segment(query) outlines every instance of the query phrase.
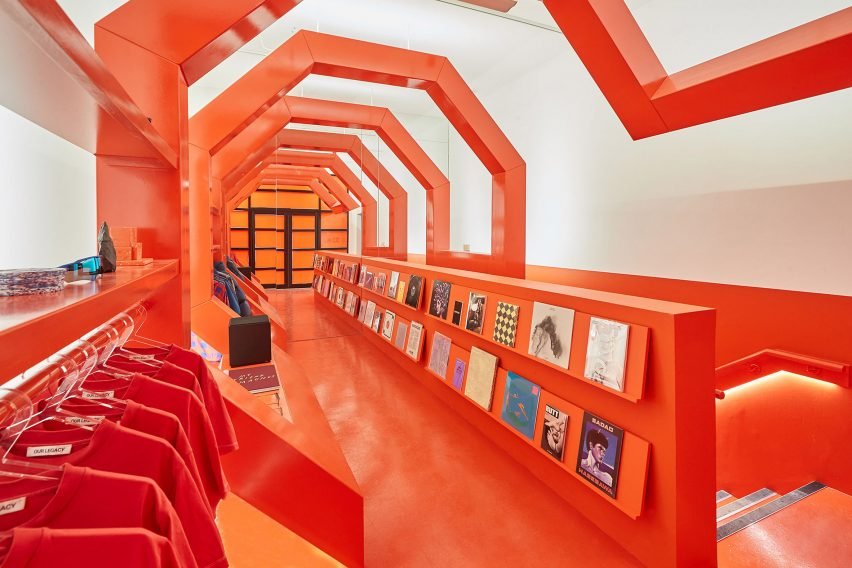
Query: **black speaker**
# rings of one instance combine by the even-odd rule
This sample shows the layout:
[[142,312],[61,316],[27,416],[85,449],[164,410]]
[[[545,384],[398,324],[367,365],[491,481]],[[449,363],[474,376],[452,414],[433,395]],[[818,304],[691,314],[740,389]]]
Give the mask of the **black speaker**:
[[229,323],[229,336],[230,366],[237,367],[256,364],[267,363],[271,361],[271,332],[268,316],[263,315],[232,318]]

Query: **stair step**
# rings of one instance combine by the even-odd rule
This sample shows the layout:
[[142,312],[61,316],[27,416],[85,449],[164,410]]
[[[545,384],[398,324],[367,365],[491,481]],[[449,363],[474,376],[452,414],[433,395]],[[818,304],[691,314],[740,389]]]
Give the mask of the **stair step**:
[[725,490],[720,490],[716,492],[716,502],[717,504],[721,501],[731,497],[733,496]]
[[716,518],[717,523],[731,516],[744,509],[748,508],[778,494],[768,488],[764,488],[736,500],[718,508],[717,507]]
[[[724,539],[773,514],[825,488],[824,484],[815,481],[808,484],[780,497],[756,507],[742,515],[723,524],[717,528],[717,541]],[[760,501],[766,501],[769,497],[765,497]],[[757,493],[770,490],[761,490]],[[717,522],[720,517],[717,513]]]
[[717,521],[717,528],[747,514],[756,509],[765,506],[783,496],[775,493],[774,494],[765,499],[743,508],[736,512],[731,514],[719,521]]
[[721,507],[726,505],[737,500],[738,498],[732,495],[729,496],[719,501],[717,501],[716,506],[717,506],[717,510]]

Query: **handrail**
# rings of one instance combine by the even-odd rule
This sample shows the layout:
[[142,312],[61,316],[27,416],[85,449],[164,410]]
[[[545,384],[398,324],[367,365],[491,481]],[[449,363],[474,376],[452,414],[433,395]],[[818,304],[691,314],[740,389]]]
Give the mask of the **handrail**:
[[725,396],[719,396],[719,392],[753,381],[779,371],[785,371],[849,388],[851,383],[852,371],[852,364],[833,361],[776,349],[764,349],[740,359],[716,368],[716,397],[720,399]]

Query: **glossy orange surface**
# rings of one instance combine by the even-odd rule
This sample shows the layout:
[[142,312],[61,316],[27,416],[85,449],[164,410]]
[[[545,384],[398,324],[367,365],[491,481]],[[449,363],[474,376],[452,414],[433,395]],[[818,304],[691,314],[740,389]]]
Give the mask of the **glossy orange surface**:
[[773,568],[786,567],[845,568],[852,564],[852,540],[848,536],[852,530],[852,496],[830,488],[826,488],[721,541],[718,545],[718,568]]
[[312,568],[343,568],[343,565],[301,537],[234,494],[229,494],[217,509],[217,523],[221,531],[227,557],[231,568],[255,568],[269,566],[286,566]]
[[[102,275],[94,281],[86,281],[67,285],[62,292],[53,294],[8,297],[0,298],[0,368],[3,374],[0,380],[7,380],[79,338],[137,302],[148,298],[157,290],[173,279],[178,273],[178,261],[156,261],[150,265],[142,267],[121,267],[116,273]],[[152,310],[161,307],[154,304]],[[37,341],[37,350],[33,344]]]
[[286,326],[293,331],[287,353],[304,369],[365,497],[365,565],[381,567],[472,566],[578,566],[588,561],[590,553],[600,565],[625,567],[642,565],[619,546],[615,539],[594,527],[576,508],[562,500],[504,451],[405,371],[341,317],[339,309],[325,305],[309,291],[272,291],[271,302],[284,316]]
[[364,565],[364,502],[360,488],[335,439],[306,374],[290,355],[273,345],[273,359],[292,419],[286,420],[217,369],[212,370],[222,391],[240,443],[239,450],[223,457],[223,465],[233,492],[265,514],[346,565],[355,567]]
[[811,97],[852,86],[852,75],[848,71],[848,62],[852,57],[852,8],[847,8],[671,75],[667,74],[625,2],[621,0],[603,2],[594,0],[544,0],[545,5],[630,134],[635,140]]

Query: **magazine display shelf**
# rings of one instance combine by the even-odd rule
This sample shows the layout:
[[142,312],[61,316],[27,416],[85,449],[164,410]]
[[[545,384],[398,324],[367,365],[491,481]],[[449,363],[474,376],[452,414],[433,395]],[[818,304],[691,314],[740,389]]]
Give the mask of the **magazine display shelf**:
[[[387,275],[384,294],[317,269],[314,273],[357,295],[361,302],[374,301],[377,313],[391,310],[396,316],[390,341],[342,310],[333,310],[472,424],[640,559],[651,559],[665,547],[680,558],[703,558],[714,550],[714,425],[713,310],[687,305],[376,258],[327,253],[319,255],[359,265],[363,271]],[[624,435],[615,500],[576,474],[583,415],[587,411],[624,429]],[[582,378],[591,315],[630,324],[624,394]],[[575,314],[569,370],[564,370],[527,354],[533,301],[572,308]],[[533,439],[525,437],[500,419],[507,372],[515,372],[542,387]],[[477,347],[499,357],[491,408],[488,412],[464,395],[464,385],[452,386],[453,362],[460,358],[469,369],[470,348]],[[563,462],[558,462],[540,447],[544,404],[551,404],[569,416]],[[483,334],[476,334],[452,323],[452,302],[463,297],[465,311],[470,290],[487,295]],[[507,347],[492,340],[496,302],[502,300],[520,306],[516,347]],[[391,271],[399,272],[399,281],[408,283],[412,274],[424,276],[423,297],[419,310],[386,295]],[[435,331],[452,340],[447,375],[442,378],[427,367]],[[399,324],[409,326],[413,320],[424,326],[419,359],[414,360],[396,345]],[[427,314],[433,281],[449,281],[452,286],[448,318],[444,320]]]

